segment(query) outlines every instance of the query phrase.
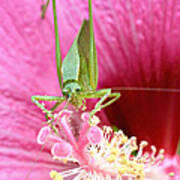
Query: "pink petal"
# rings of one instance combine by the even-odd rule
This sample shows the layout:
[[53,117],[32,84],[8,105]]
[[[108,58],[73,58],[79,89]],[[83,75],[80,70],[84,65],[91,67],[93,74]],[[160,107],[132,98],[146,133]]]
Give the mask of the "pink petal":
[[87,138],[87,133],[90,127],[89,121],[90,115],[89,113],[85,112],[83,113],[82,113],[81,117],[83,121],[82,126],[79,132],[78,143],[79,146],[82,150],[89,142],[89,140]]
[[46,126],[42,128],[41,129],[37,137],[37,140],[38,144],[45,144],[47,142],[48,138],[49,134],[50,136],[51,128],[48,126]]
[[[56,72],[53,48],[54,50],[53,33],[52,24],[48,19],[43,22],[40,18],[40,10],[41,0],[33,0],[29,1],[19,0],[10,1],[6,0],[2,0],[0,10],[0,74],[0,117],[1,121],[0,126],[0,169],[1,179],[6,180],[33,180],[38,179],[49,180],[49,171],[53,169],[57,170],[64,169],[70,166],[65,166],[53,160],[49,149],[45,146],[42,150],[40,145],[37,144],[36,139],[38,132],[42,126],[42,122],[45,122],[45,118],[43,114],[31,101],[31,95],[59,95],[60,93]],[[25,178],[29,175],[29,178]]]
[[[46,148],[40,152],[41,146],[37,145],[36,138],[37,134],[45,120],[44,116],[31,101],[31,95],[60,95],[54,58],[54,47],[52,21],[52,17],[49,17],[50,7],[44,22],[40,18],[40,10],[41,0],[33,0],[29,1],[21,0],[2,0],[0,10],[0,70],[1,74],[0,79],[0,117],[1,121],[0,126],[0,169],[1,179],[6,180],[27,180],[26,175],[30,172],[29,179],[38,179],[49,180],[48,172],[52,169],[62,170],[64,167],[52,160],[50,154],[50,150]],[[178,1],[148,1],[151,4],[146,4],[147,1],[137,0],[135,4],[132,0],[129,5],[122,1],[106,0],[108,1],[95,1],[94,12],[94,19],[100,69],[99,87],[118,86],[141,86],[143,85],[157,87],[169,87],[178,88],[180,83],[178,78],[179,68],[179,36],[177,36],[179,28],[178,23],[179,17],[177,11],[179,6]],[[158,144],[163,143],[165,147],[175,149],[176,138],[179,131],[177,121],[179,116],[178,109],[179,105],[177,99],[180,95],[173,95],[173,98],[166,95],[160,98],[154,103],[153,98],[148,98],[148,102],[143,99],[145,94],[138,92],[123,95],[120,102],[120,106],[115,106],[108,119],[118,122],[121,117],[120,125],[130,134],[137,134],[141,137],[143,136],[148,140],[152,139],[154,143]],[[60,35],[63,57],[68,50],[78,30],[83,17],[87,15],[87,2],[82,0],[76,0],[72,1],[60,1],[57,7],[61,10],[59,21],[61,22]],[[159,114],[157,118],[153,118],[147,113],[157,102],[163,100],[162,104],[158,104],[157,114]],[[168,22],[166,32],[162,33],[162,22]],[[134,29],[133,20],[136,20],[137,28]],[[144,108],[137,109],[140,102]],[[137,45],[139,45],[140,52],[136,53]],[[156,129],[156,133],[152,137],[152,130]],[[151,122],[154,121],[159,124],[155,125]],[[153,67],[146,71],[146,67]],[[134,11],[128,10],[131,6]],[[158,26],[158,31],[153,30]],[[155,114],[154,109],[150,110]],[[165,73],[160,73],[160,69]],[[38,162],[35,160],[38,156]],[[163,67],[159,68],[162,63]],[[153,49],[157,50],[157,54]],[[147,63],[143,63],[145,59]]]
[[174,176],[170,179],[175,180],[176,180],[180,179],[180,155],[176,155],[173,157],[166,157],[166,158],[163,163],[162,166],[165,172],[168,174],[173,172],[174,174]]
[[[151,180],[162,180],[160,179],[166,180],[164,179],[171,180],[179,180],[180,176],[180,156],[178,155],[173,156],[175,157],[166,157],[164,161],[161,163],[159,167],[153,167],[147,171],[145,176],[146,178],[144,179]],[[172,176],[170,176],[170,174],[175,174]]]
[[65,158],[71,155],[72,153],[72,147],[69,143],[63,142],[59,143],[54,144],[51,150],[52,155],[55,156],[62,158]]
[[106,112],[111,123],[124,130],[126,134],[135,135],[141,140],[145,139],[151,144],[155,145],[159,148],[165,148],[167,153],[174,153],[176,149],[179,136],[180,136],[180,120],[179,122],[180,113],[179,109],[180,105],[180,92],[173,92],[132,91],[120,90],[123,87],[144,87],[180,89],[180,35],[180,18],[179,13],[180,1],[151,0],[151,1],[140,0],[134,1],[112,1],[99,2],[95,16],[95,22],[99,62],[100,68],[100,74],[99,87],[118,87],[120,91],[122,95],[118,102],[106,108]]
[[88,112],[84,112],[83,114],[82,112],[81,118],[82,118],[84,122],[88,122],[90,117],[90,114]]
[[92,127],[90,128],[87,136],[90,142],[94,144],[98,144],[101,140],[103,135],[102,132],[102,130],[96,126],[94,127]]
[[163,170],[157,167],[153,167],[155,168],[152,168],[148,171],[150,172],[147,172],[145,176],[145,180],[170,180],[170,177],[164,172],[163,171]]

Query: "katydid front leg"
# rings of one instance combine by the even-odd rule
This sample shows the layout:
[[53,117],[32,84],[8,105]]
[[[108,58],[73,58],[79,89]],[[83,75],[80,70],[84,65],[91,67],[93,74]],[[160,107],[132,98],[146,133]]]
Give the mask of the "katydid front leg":
[[[111,89],[101,89],[101,90],[93,92],[93,93],[87,95],[86,98],[101,98],[96,104],[94,109],[92,110],[90,114],[91,114],[92,117],[96,112],[97,112],[113,103],[114,102],[120,97],[120,93],[111,93]],[[113,98],[104,104],[103,103],[103,102],[108,98]]]
[[[42,111],[46,113],[46,117],[48,120],[48,117],[53,118],[53,114],[52,113],[61,103],[65,101],[65,97],[51,96],[32,96],[32,102],[34,102]],[[56,104],[49,110],[45,108],[43,104],[38,101],[47,101],[49,102],[56,101]]]
[[[56,103],[50,110],[51,113],[55,111],[56,109],[62,102],[56,102]],[[48,117],[47,112],[45,116],[47,120],[48,122]]]

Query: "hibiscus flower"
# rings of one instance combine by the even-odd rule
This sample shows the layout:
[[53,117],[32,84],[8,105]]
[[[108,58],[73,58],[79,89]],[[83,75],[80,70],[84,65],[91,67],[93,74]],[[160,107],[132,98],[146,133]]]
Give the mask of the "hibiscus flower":
[[[37,0],[26,1],[24,0],[2,0],[0,7],[0,94],[1,98],[0,105],[1,128],[0,133],[0,169],[1,179],[6,180],[13,180],[37,179],[50,180],[49,171],[53,169],[58,171],[73,168],[71,164],[65,166],[52,159],[49,149],[45,148],[42,150],[40,145],[37,145],[36,137],[44,121],[44,115],[31,103],[31,96],[36,94],[43,95],[60,95],[58,80],[56,74],[56,69],[54,53],[54,34],[51,8],[49,8],[45,20],[40,19],[40,7],[43,1]],[[102,1],[96,0],[94,3],[94,23],[98,54],[99,72],[99,88],[110,87],[141,87],[179,89],[180,83],[179,73],[180,71],[180,50],[179,23],[180,19],[179,12],[180,5],[178,0],[166,1],[167,0],[148,1],[143,0],[131,1],[118,1],[112,0]],[[106,109],[104,114],[101,115],[101,119],[106,120],[124,130],[125,134],[130,135],[135,135],[141,140],[147,140],[150,144],[154,144],[159,148],[165,148],[167,154],[164,168],[165,172],[169,173],[169,167],[176,169],[177,179],[179,171],[177,157],[172,158],[175,152],[180,134],[180,125],[178,108],[180,103],[180,96],[178,92],[172,91],[165,92],[157,91],[129,91],[121,90],[122,95],[118,102]],[[79,28],[83,18],[87,16],[87,1],[82,0],[66,1],[58,0],[58,7],[60,26],[60,36],[63,58],[68,50]],[[164,176],[164,171],[154,171],[155,176],[161,172]]]

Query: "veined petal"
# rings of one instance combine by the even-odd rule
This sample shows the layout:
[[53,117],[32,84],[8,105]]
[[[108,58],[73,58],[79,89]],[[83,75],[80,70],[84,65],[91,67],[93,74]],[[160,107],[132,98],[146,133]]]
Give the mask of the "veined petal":
[[[173,154],[176,150],[177,145],[180,134],[179,108],[180,102],[180,91],[171,92],[165,91],[164,92],[151,90],[137,91],[138,87],[151,88],[159,88],[180,89],[180,36],[178,35],[180,32],[180,18],[179,14],[180,2],[175,0],[171,1],[159,0],[116,1],[112,1],[98,2],[95,23],[97,40],[97,46],[99,51],[100,75],[99,88],[110,87],[117,87],[115,91],[120,91],[122,95],[118,102],[105,109],[108,116],[109,120],[113,119],[112,123],[120,128],[124,129],[127,134],[132,135],[137,135],[138,139],[145,139],[149,142],[156,145],[160,148],[165,148],[167,152]],[[131,88],[124,88],[124,91],[122,87],[133,87]],[[101,10],[98,9],[101,6]]]
[[[40,146],[35,143],[37,133],[41,126],[44,117],[31,102],[30,97],[37,94],[46,95],[59,95],[60,93],[55,69],[53,33],[52,22],[52,18],[47,16],[43,22],[40,18],[40,12],[41,0],[35,0],[28,1],[20,0],[2,0],[0,10],[0,70],[1,74],[0,79],[0,119],[1,117],[0,132],[0,170],[1,178],[7,180],[25,180],[25,176],[34,167],[29,179],[49,179],[47,175],[49,169],[56,168],[57,164],[49,158],[50,154],[49,148],[42,152],[40,150]],[[143,85],[157,87],[179,87],[179,79],[177,79],[179,72],[179,36],[177,36],[179,28],[177,24],[179,16],[177,12],[179,7],[179,1],[175,0],[171,1],[140,1],[122,1],[95,1],[94,8],[96,40],[97,44],[100,69],[100,87],[111,86],[141,86]],[[166,111],[166,107],[162,109],[162,104],[156,105],[159,107],[157,120],[147,115],[147,103],[142,105],[143,111],[138,112],[136,108],[138,103],[125,105],[126,100],[138,102],[140,92],[135,95],[133,92],[129,99],[127,93],[125,99],[117,109],[121,111],[120,115],[127,124],[121,120],[121,127],[131,134],[143,135],[146,139],[158,143],[163,141],[167,143],[165,147],[176,147],[173,143],[179,131],[177,122],[178,110],[174,106],[179,107],[177,99],[178,96],[174,95],[172,100],[165,101],[166,97],[158,100],[164,99],[163,104],[170,105],[170,111]],[[59,1],[58,6],[60,14],[61,31],[60,38],[63,43],[62,47],[63,57],[68,50],[78,30],[83,17],[87,15],[87,5],[86,1],[80,0],[72,1]],[[152,132],[153,126],[148,126],[153,121],[159,121],[160,125],[155,126],[161,132],[162,137],[156,135],[152,136]],[[133,119],[129,114],[129,109],[133,110],[135,115],[140,114]],[[167,22],[168,29],[164,32],[161,22]],[[164,124],[170,129],[168,137],[167,130],[163,137]],[[37,165],[33,165],[36,160],[37,154],[39,158]],[[168,124],[162,120],[167,119],[172,119]],[[144,127],[144,123],[145,116],[148,127]],[[107,81],[108,77],[113,78],[112,82]],[[136,19],[137,28],[132,24]],[[166,117],[163,112],[170,112]],[[162,37],[156,41],[160,33]],[[113,108],[113,116],[117,113]],[[176,127],[173,135],[171,130]],[[64,169],[58,163],[58,168]],[[164,73],[160,73],[159,66]],[[135,34],[137,29],[140,34]],[[155,103],[150,103],[153,108]],[[120,67],[117,71],[114,67]],[[148,18],[149,23],[145,23]],[[155,27],[159,27],[157,32]],[[141,16],[142,20],[137,18]],[[129,10],[133,7],[133,11]],[[158,59],[163,61],[155,61]],[[153,67],[149,69],[145,67]],[[139,122],[137,126],[133,126]],[[168,138],[164,140],[164,136]],[[164,65],[160,66],[165,61]]]
[[[179,25],[180,18],[179,14],[180,2],[176,0],[169,1],[163,0],[149,0],[151,1],[139,0],[135,1],[131,0],[128,1],[124,0],[120,1],[110,0],[105,1],[94,1],[93,5],[95,34],[98,53],[99,73],[99,88],[110,87],[117,87],[122,94],[119,101],[106,109],[109,119],[113,119],[112,123],[125,130],[128,135],[137,135],[139,139],[144,138],[151,143],[156,145],[160,148],[166,148],[168,153],[174,153],[176,149],[177,144],[180,133],[179,109],[180,101],[180,92],[141,91],[133,90],[134,91],[121,90],[121,87],[135,87],[180,89],[180,80],[179,76],[180,72],[180,23]],[[63,5],[68,8],[69,6],[70,13],[64,12],[65,18],[61,20],[62,28],[61,35],[63,42],[67,42],[66,46],[62,46],[63,52],[67,52],[70,44],[68,44],[72,37],[68,35],[69,41],[62,34],[75,33],[78,28],[82,18],[87,16],[87,2],[82,0],[75,0],[73,1],[65,1]],[[68,24],[69,31],[63,32]],[[78,2],[80,6],[76,6]]]
[[[31,0],[33,1],[26,1],[20,0],[10,1],[2,0],[0,8],[0,75],[0,117],[1,121],[0,126],[0,172],[1,176],[0,179],[7,180],[33,180],[38,179],[49,180],[49,170],[53,168],[61,167],[61,164],[54,161],[50,158],[50,150],[45,146],[42,151],[41,146],[36,143],[36,137],[39,130],[42,126],[42,122],[45,121],[44,115],[31,103],[31,95],[59,95],[60,93],[55,68],[53,49],[53,33],[52,24],[47,20],[43,22],[40,18],[40,11],[41,1]],[[63,164],[62,169],[67,169]]]

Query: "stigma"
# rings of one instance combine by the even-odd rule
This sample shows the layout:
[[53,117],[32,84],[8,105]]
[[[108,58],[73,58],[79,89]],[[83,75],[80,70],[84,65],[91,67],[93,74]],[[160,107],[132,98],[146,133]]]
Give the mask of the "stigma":
[[[71,177],[75,180],[144,180],[147,172],[154,167],[158,167],[164,158],[164,151],[162,148],[158,153],[155,146],[151,146],[151,152],[145,152],[144,148],[149,144],[145,141],[140,142],[140,144],[137,144],[137,140],[134,136],[129,138],[124,134],[122,130],[115,131],[109,126],[104,126],[100,128],[98,125],[100,121],[96,115],[92,117],[86,112],[81,115],[81,121],[83,121],[80,129],[78,133],[78,137],[74,135],[71,125],[71,117],[73,114],[73,112],[65,110],[54,115],[56,120],[54,123],[54,128],[47,126],[43,127],[40,131],[38,135],[37,140],[39,144],[43,144],[48,143],[51,147],[51,151],[53,158],[65,163],[69,162],[74,163],[78,165],[77,167],[66,171],[59,172],[52,170],[50,174],[51,179],[56,180],[63,180],[64,178]],[[56,131],[53,129],[56,128]]]

